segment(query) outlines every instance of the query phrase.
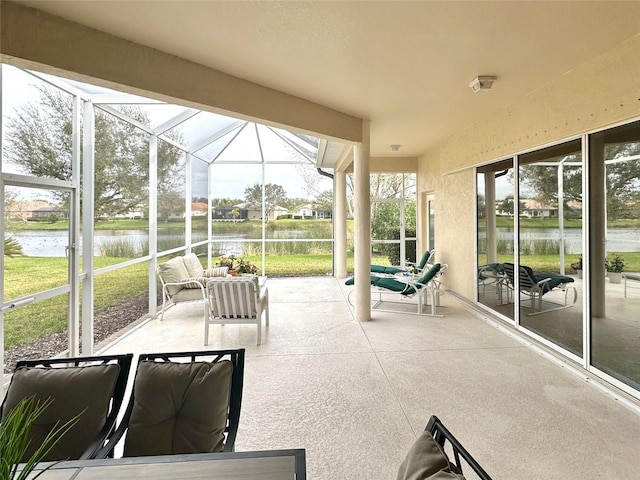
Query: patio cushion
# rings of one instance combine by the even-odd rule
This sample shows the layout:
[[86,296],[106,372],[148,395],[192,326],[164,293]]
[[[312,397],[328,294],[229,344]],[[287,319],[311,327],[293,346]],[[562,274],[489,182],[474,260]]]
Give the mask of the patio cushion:
[[189,289],[200,289],[200,287],[205,286],[208,279],[205,277],[198,277],[194,278],[189,278],[185,280],[189,283],[184,284],[184,288]]
[[[259,295],[260,291],[258,276],[238,276],[236,277],[227,277],[223,279],[211,280],[211,282],[218,282],[222,289],[223,293],[222,298],[218,299],[215,295],[213,284],[209,284],[208,290],[211,297],[210,302],[210,307],[214,317],[226,316],[231,317],[233,312],[236,312],[235,318],[239,318],[243,312],[245,318],[255,317],[257,313],[257,307],[254,298],[254,291],[241,288],[239,294],[237,289],[231,287],[234,283],[251,281],[255,286],[255,290]],[[221,313],[218,308],[217,299],[221,302],[223,311]],[[248,312],[246,307],[247,301],[247,293],[249,297],[250,310]],[[226,294],[227,305],[233,308],[225,309],[225,299],[224,294]],[[233,301],[233,305],[229,304]]]
[[197,288],[191,288],[189,289],[185,288],[179,291],[179,292],[172,296],[172,301],[176,303],[191,301],[200,300],[204,300],[202,291],[199,287]]
[[182,363],[143,361],[138,366],[134,387],[134,402],[124,448],[124,456],[132,456],[221,452],[224,446],[224,430],[226,425],[231,385],[232,365],[231,361],[221,361],[217,363],[201,362]]
[[432,251],[426,250],[423,255],[416,267],[420,270],[424,269],[432,253]]
[[[372,285],[405,295],[411,295],[416,293],[416,288],[410,284],[393,277],[372,275],[370,279],[371,286]],[[419,284],[425,285],[434,278],[441,268],[441,264],[437,263],[430,268],[425,275],[416,281]],[[354,276],[345,281],[345,285],[354,285],[355,281]]]
[[452,464],[433,437],[428,431],[424,431],[414,443],[408,452],[398,471],[397,480],[464,480],[464,476],[457,472],[456,466]]
[[40,404],[50,398],[52,401],[37,419],[31,429],[31,442],[22,460],[28,459],[41,444],[45,437],[59,421],[61,425],[79,415],[79,419],[67,435],[63,436],[43,460],[48,461],[67,459],[78,459],[97,436],[104,425],[108,416],[110,402],[121,367],[115,364],[78,367],[54,368],[38,368],[20,367],[14,373],[7,394],[3,412],[3,416],[13,409],[23,398],[34,397]]
[[200,277],[204,276],[204,270],[198,258],[195,253],[189,253],[183,257],[184,265],[188,273],[187,277]]
[[[183,257],[176,257],[163,263],[158,266],[160,274],[165,283],[174,283],[181,282],[190,277],[184,264]],[[171,285],[167,287],[167,289],[170,295],[174,295],[184,287]]]
[[401,268],[392,266],[372,265],[370,266],[370,270],[373,274],[374,273],[395,274],[396,273],[406,272],[408,270]]
[[226,277],[228,273],[228,268],[227,266],[223,266],[221,267],[216,267],[208,269],[205,270],[203,275],[208,278],[215,277]]

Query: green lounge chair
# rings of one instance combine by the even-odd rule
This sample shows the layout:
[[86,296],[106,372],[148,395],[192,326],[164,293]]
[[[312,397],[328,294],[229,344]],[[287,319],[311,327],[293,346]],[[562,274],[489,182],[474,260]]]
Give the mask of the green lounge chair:
[[435,257],[435,249],[429,251],[427,249],[418,263],[407,262],[407,268],[402,268],[398,266],[392,266],[372,265],[370,270],[372,273],[393,275],[415,269],[419,275],[424,272],[426,268],[430,268],[433,264],[433,261]]
[[[424,314],[423,309],[424,305],[427,305],[427,295],[431,296],[431,313],[426,315],[437,316],[442,317],[436,313],[436,308],[439,302],[440,288],[437,279],[448,266],[436,263],[421,277],[417,279],[409,277],[396,277],[376,275],[370,276],[370,280],[371,286],[376,288],[379,296],[372,308],[375,308],[382,303],[382,293],[399,293],[401,298],[418,297],[418,314]],[[351,277],[344,283],[347,285],[355,285],[355,277]],[[349,293],[348,300],[352,307],[351,297],[353,291]]]

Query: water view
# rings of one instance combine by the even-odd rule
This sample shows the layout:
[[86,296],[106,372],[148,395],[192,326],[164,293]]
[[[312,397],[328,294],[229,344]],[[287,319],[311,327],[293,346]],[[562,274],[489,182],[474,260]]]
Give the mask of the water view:
[[[68,232],[59,230],[50,231],[25,230],[21,231],[7,232],[7,235],[13,237],[21,245],[25,255],[37,257],[62,257],[67,256]],[[144,230],[100,230],[95,233],[93,251],[95,256],[119,256],[108,253],[117,245],[124,242],[135,251],[148,253],[148,232]],[[247,241],[260,240],[260,230],[256,234],[249,233],[235,234],[221,234],[212,236],[214,256],[218,254],[242,256]],[[302,230],[278,230],[270,233],[269,238],[276,239],[304,239],[309,238],[310,232]],[[158,233],[158,239],[159,249],[163,250],[177,245],[175,240],[179,237],[178,244],[184,244],[184,235]],[[206,233],[194,233],[192,238],[193,242],[206,241]],[[78,248],[82,249],[82,237]],[[163,245],[170,245],[164,249]]]

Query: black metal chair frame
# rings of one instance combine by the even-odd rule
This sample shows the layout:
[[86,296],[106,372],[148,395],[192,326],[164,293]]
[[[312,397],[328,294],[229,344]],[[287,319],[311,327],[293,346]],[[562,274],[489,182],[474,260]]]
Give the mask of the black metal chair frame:
[[462,457],[467,464],[476,474],[482,480],[493,480],[464,447],[452,433],[445,427],[437,416],[433,415],[429,420],[425,430],[429,432],[444,451],[446,441],[450,443],[454,458],[454,462],[457,468],[464,474],[460,457]]
[[[222,360],[230,360],[233,366],[230,397],[225,430],[226,437],[223,452],[233,452],[240,418],[242,398],[244,373],[245,349],[232,349],[230,350],[217,350],[186,352],[152,353],[140,354],[139,361],[161,361],[168,362],[179,359],[189,359],[194,362],[204,357],[215,357],[209,362],[216,363]],[[132,389],[126,410],[119,424],[107,445],[98,452],[94,458],[106,458],[113,455],[113,451],[124,435],[127,430],[134,403],[134,394]]]
[[[116,362],[120,367],[120,372],[115,385],[111,400],[110,410],[104,425],[98,435],[81,456],[79,460],[94,458],[95,453],[107,444],[115,430],[118,416],[123,403],[129,375],[133,358],[133,354],[124,354],[120,355],[113,355],[61,358],[57,358],[30,360],[21,360],[16,363],[16,369],[21,367],[36,368],[40,367],[47,368],[80,367],[92,365],[102,365]],[[2,406],[6,401],[6,394]]]

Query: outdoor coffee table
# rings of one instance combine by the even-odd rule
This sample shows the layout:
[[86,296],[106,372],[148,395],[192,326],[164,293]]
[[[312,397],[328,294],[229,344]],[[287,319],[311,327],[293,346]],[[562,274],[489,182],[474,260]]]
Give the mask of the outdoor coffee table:
[[279,450],[178,455],[171,455],[76,461],[67,461],[56,464],[50,469],[42,474],[38,479],[45,480],[109,480],[120,479],[171,480],[177,479],[196,480],[306,480],[305,449],[291,449],[289,450]]

